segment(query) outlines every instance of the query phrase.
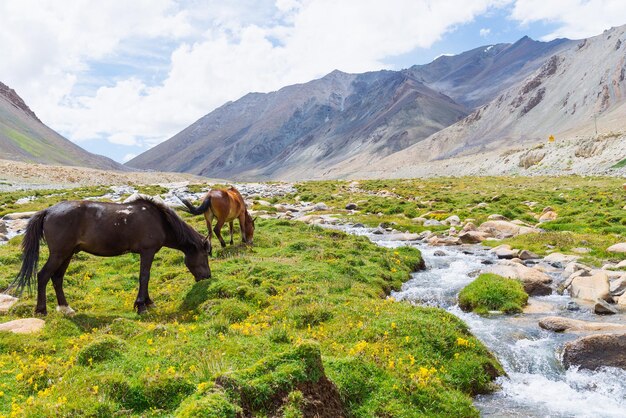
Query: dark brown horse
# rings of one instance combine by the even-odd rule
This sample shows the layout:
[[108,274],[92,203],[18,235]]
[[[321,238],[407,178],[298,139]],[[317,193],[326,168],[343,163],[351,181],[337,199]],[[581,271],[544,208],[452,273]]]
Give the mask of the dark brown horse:
[[[63,290],[63,278],[73,254],[83,251],[100,256],[115,256],[130,252],[140,254],[139,292],[135,302],[136,309],[140,314],[153,303],[148,294],[148,285],[151,267],[155,254],[164,246],[182,251],[185,255],[185,264],[197,281],[211,277],[207,256],[208,244],[205,238],[185,222],[171,209],[148,198],[142,198],[126,204],[85,201],[65,201],[38,212],[29,221],[22,244],[23,260],[20,272],[10,287],[21,293],[25,287],[32,288],[33,278],[37,276],[37,298],[36,313],[46,315],[46,288],[48,281],[52,279],[58,302],[57,310],[69,314],[74,312],[68,305]],[[37,274],[40,241],[44,237],[49,247],[49,257],[42,269]]]
[[[222,246],[223,247],[227,246],[221,234],[221,230],[224,224],[228,221],[230,232],[230,244],[233,245],[233,225],[234,219],[238,219],[242,235],[243,242],[249,245],[253,245],[254,225],[254,220],[248,212],[243,198],[236,188],[231,187],[228,189],[217,189],[211,190],[206,194],[202,203],[199,207],[194,207],[188,200],[178,197],[191,213],[195,215],[204,214],[206,220],[208,231],[208,239],[210,248],[209,252],[212,256],[212,233],[214,231]],[[214,217],[218,220],[213,230],[212,228],[212,222]]]

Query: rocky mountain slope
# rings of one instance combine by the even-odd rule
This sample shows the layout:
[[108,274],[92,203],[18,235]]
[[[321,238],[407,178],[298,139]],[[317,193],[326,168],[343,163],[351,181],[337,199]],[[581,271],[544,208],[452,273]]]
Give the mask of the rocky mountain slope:
[[[449,166],[452,174],[465,174],[473,169],[465,163],[467,170],[460,170],[458,161],[474,161],[477,168],[490,156],[490,167],[482,167],[492,174],[507,173],[536,166],[549,152],[554,164],[563,159],[572,170],[579,165],[575,159],[601,155],[606,148],[619,150],[619,143],[611,145],[595,134],[596,124],[600,134],[613,138],[620,138],[626,128],[626,25],[605,31],[602,35],[579,41],[553,55],[535,72],[459,122],[402,151],[384,158],[375,168],[376,173],[389,177],[400,177],[417,175],[424,172],[425,166],[440,174],[443,167]],[[370,176],[372,171],[345,167],[341,175],[356,176]],[[617,154],[598,161],[606,170],[626,155]],[[555,143],[544,149],[535,145],[546,141],[551,134],[555,137]],[[602,144],[594,147],[593,142]]]
[[0,82],[0,158],[19,161],[50,164],[58,164],[74,166],[83,166],[104,169],[125,170],[125,167],[105,157],[93,154],[86,151],[60,135],[41,122],[35,114],[17,94],[14,90]]
[[461,119],[468,114],[468,109],[446,96],[427,87],[405,72],[383,71],[360,74],[350,74],[334,71],[323,78],[299,85],[289,86],[269,94],[251,93],[212,112],[169,140],[144,153],[127,163],[131,167],[169,171],[182,171],[208,176],[241,179],[301,178],[332,176],[333,168],[357,159],[365,164],[400,150]]
[[538,68],[552,55],[572,45],[577,41],[558,39],[548,42],[535,41],[526,36],[512,44],[499,44],[479,47],[457,55],[442,56],[427,65],[416,65],[405,71],[433,89],[442,92],[460,103],[472,108],[483,105],[495,97],[502,91],[523,79]]

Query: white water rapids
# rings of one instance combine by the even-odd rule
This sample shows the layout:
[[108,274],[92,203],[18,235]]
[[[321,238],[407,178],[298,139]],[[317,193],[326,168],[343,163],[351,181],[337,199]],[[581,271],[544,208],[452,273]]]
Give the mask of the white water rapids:
[[[555,294],[531,299],[542,304],[552,306],[548,312],[533,314],[481,316],[461,311],[457,304],[457,295],[462,288],[472,281],[485,262],[497,262],[496,258],[483,247],[477,245],[457,247],[433,247],[422,243],[379,240],[377,235],[376,244],[391,248],[406,245],[414,246],[421,251],[427,266],[425,270],[413,273],[412,278],[403,285],[401,290],[391,294],[397,300],[407,300],[417,304],[440,307],[459,317],[468,324],[472,333],[490,349],[502,364],[508,376],[498,378],[501,390],[489,395],[478,396],[474,401],[483,416],[492,417],[626,417],[626,371],[615,368],[606,368],[596,371],[564,369],[559,358],[563,343],[581,336],[569,333],[559,334],[540,329],[537,323],[543,316],[556,315],[594,321],[621,322],[626,318],[622,314],[607,318],[595,315],[587,308],[583,307],[578,311],[569,311],[565,307],[571,298]],[[371,237],[372,229],[335,226],[349,233]],[[436,256],[435,251],[443,251],[446,255]]]

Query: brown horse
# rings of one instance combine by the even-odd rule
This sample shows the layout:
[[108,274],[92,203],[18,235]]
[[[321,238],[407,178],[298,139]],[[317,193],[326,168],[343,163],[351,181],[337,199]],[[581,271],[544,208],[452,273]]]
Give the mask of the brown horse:
[[[211,190],[206,194],[202,203],[199,207],[194,207],[188,200],[178,197],[187,208],[189,212],[195,215],[204,214],[208,228],[209,254],[212,255],[212,233],[214,231],[223,248],[226,244],[221,234],[221,230],[224,224],[228,221],[230,232],[230,244],[233,245],[233,225],[234,219],[238,219],[242,235],[243,242],[249,245],[253,245],[254,225],[254,220],[248,212],[243,198],[236,188],[231,187],[228,189],[217,189]],[[212,223],[214,217],[218,220],[215,227],[212,231]]]
[[[126,204],[85,201],[65,201],[38,212],[29,221],[22,244],[23,260],[20,272],[9,288],[22,293],[24,287],[32,288],[33,276],[37,276],[37,298],[36,313],[46,315],[46,288],[48,281],[52,279],[58,302],[57,310],[69,314],[75,313],[68,305],[63,290],[63,279],[73,254],[83,251],[100,256],[115,256],[130,252],[140,254],[139,292],[135,302],[136,309],[140,314],[153,303],[148,294],[148,285],[151,267],[155,254],[164,246],[182,251],[185,255],[185,264],[197,281],[212,277],[207,258],[208,244],[205,238],[185,222],[171,209],[148,198],[142,198]],[[47,241],[50,255],[42,269],[37,274],[40,241],[43,237]]]

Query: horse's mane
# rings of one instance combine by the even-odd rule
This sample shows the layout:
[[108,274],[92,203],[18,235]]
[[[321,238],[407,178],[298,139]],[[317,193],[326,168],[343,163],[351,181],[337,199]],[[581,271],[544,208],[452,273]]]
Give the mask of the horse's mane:
[[150,196],[142,195],[132,202],[139,201],[150,204],[161,212],[172,229],[177,240],[182,246],[195,246],[200,245],[203,237],[193,228],[189,225],[172,209],[163,202],[158,201]]

